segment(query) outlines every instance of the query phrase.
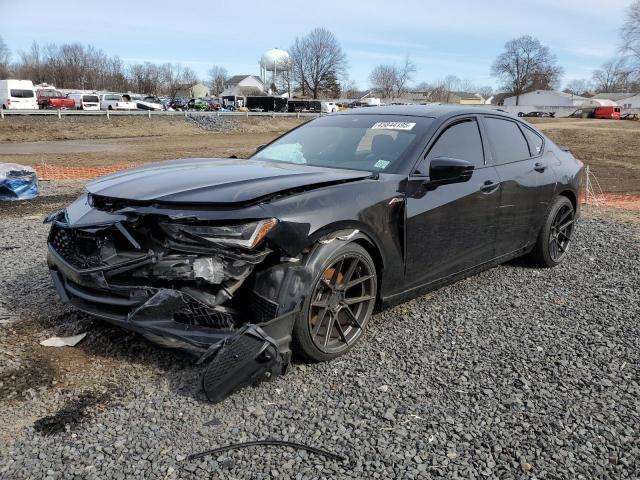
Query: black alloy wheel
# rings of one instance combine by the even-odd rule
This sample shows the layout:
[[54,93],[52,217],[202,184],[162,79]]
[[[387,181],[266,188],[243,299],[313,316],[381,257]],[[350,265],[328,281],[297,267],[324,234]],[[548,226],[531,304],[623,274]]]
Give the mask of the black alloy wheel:
[[549,238],[549,253],[551,258],[554,262],[559,263],[566,253],[569,247],[574,225],[574,214],[572,206],[563,205],[557,212],[552,223]]
[[542,267],[554,267],[563,261],[569,248],[574,230],[575,224],[575,210],[571,201],[566,196],[558,196],[552,204],[546,219],[540,230],[534,247],[528,257],[534,265]]
[[345,353],[362,337],[375,305],[377,293],[377,281],[375,265],[366,250],[357,244],[353,243],[345,245],[323,262],[300,316],[294,327],[294,338],[297,352],[312,360],[323,361],[335,358]]

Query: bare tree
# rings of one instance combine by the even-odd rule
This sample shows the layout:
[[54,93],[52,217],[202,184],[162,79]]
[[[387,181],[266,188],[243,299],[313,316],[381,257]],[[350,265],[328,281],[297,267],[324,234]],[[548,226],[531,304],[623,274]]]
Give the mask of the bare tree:
[[623,91],[627,89],[632,73],[624,57],[620,57],[606,62],[598,69],[593,72],[593,82],[596,91],[607,93]]
[[278,62],[279,71],[277,73],[275,84],[277,91],[286,92],[289,98],[291,96],[291,92],[293,87],[294,77],[293,69],[294,67],[293,62],[290,57]]
[[341,83],[340,87],[341,87],[342,96],[345,98],[355,98],[358,94],[358,87],[355,81],[351,79],[344,78]]
[[219,96],[223,91],[225,87],[225,81],[228,77],[228,73],[226,69],[217,65],[211,67],[208,73],[209,77],[209,86],[210,86],[212,95]]
[[480,94],[483,98],[485,101],[489,98],[494,95],[493,87],[491,86],[481,86],[476,89],[476,93]]
[[406,91],[407,84],[413,80],[413,77],[417,70],[416,66],[410,59],[409,55],[407,55],[402,66],[397,69],[395,86],[395,93],[397,97],[403,96],[401,95],[407,92]]
[[519,95],[540,88],[548,88],[557,84],[563,73],[563,69],[557,65],[556,58],[547,46],[542,45],[537,39],[528,35],[508,41],[505,45],[505,51],[498,56],[491,68],[491,74],[503,82],[503,88],[516,96],[516,105],[519,105]]
[[389,99],[393,98],[395,92],[395,88],[397,84],[397,69],[392,65],[377,65],[372,71],[369,77],[369,80],[373,88],[378,94],[384,98]]
[[630,54],[634,57],[637,64],[637,67],[640,71],[640,0],[635,0],[628,8],[625,20],[621,29],[622,45],[622,52]]
[[369,79],[372,86],[383,98],[391,99],[402,96],[407,90],[407,85],[413,78],[416,68],[415,64],[411,61],[409,56],[406,56],[403,65],[399,67],[395,65],[385,64],[379,65],[374,68],[371,73]]
[[5,43],[2,37],[0,35],[0,78],[5,78],[9,76],[11,54],[9,49]]
[[584,96],[588,95],[593,88],[593,86],[589,80],[585,79],[575,79],[568,82],[563,92],[568,93],[573,95]]
[[328,30],[321,28],[316,28],[303,38],[297,38],[290,49],[290,53],[293,65],[293,71],[294,77],[300,86],[304,95],[308,91],[316,100],[321,92],[323,82],[327,82],[330,75],[340,76],[346,68],[346,55],[334,35]]

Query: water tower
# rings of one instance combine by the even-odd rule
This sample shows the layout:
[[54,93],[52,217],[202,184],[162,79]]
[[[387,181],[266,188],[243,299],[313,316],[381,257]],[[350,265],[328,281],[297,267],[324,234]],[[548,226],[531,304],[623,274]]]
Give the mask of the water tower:
[[[290,56],[286,51],[276,48],[266,51],[262,56],[260,62],[260,75],[264,85],[267,87],[271,84],[275,84],[277,76],[280,72],[287,71],[290,67],[289,62]],[[270,84],[268,83],[267,72],[272,72]]]

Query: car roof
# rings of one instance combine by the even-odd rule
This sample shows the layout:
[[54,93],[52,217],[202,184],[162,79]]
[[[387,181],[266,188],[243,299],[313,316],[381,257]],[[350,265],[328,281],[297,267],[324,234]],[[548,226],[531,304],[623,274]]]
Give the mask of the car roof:
[[424,117],[437,118],[468,114],[477,114],[481,113],[505,116],[509,118],[515,118],[515,116],[501,110],[484,107],[453,105],[399,105],[379,106],[359,108],[343,111],[333,114],[334,115],[368,114],[375,115],[375,114],[417,116]]

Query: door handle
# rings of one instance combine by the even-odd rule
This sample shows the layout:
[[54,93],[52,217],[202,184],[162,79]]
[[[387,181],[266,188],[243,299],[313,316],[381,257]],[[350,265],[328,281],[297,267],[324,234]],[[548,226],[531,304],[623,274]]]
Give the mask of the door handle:
[[480,191],[483,193],[488,194],[492,193],[497,190],[500,185],[500,183],[495,183],[490,180],[488,180],[484,182],[484,184],[480,187]]
[[548,166],[546,163],[542,162],[535,163],[534,170],[541,173],[545,171],[546,170]]

